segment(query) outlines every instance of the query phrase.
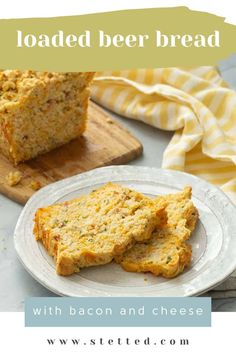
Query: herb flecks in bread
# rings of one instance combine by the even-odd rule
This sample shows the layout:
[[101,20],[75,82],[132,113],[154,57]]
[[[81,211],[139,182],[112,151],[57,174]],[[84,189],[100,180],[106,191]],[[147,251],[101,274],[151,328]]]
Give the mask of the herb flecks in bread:
[[109,263],[115,256],[123,253],[137,242],[141,242],[150,238],[154,229],[163,222],[164,205],[163,201],[156,202],[135,191],[117,184],[108,183],[87,195],[70,201],[40,209],[36,212],[34,232],[37,240],[41,240],[50,255],[54,256],[56,263],[56,269],[58,274],[67,275],[77,272],[82,268],[92,266]]
[[151,237],[147,242],[141,243],[137,243],[129,250],[115,258],[116,262],[120,264],[126,271],[137,272],[150,272],[156,275],[161,275],[167,278],[171,278],[176,276],[182,272],[190,264],[192,252],[190,245],[185,242],[190,236],[195,227],[198,217],[198,213],[196,208],[191,200],[191,187],[186,187],[182,192],[157,198],[158,202],[162,201],[167,203],[166,209],[167,215],[167,224],[160,228],[156,228]]

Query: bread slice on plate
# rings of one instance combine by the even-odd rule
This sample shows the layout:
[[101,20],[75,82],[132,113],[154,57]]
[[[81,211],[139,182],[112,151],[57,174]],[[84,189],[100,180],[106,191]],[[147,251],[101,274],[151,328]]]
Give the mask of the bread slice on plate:
[[126,271],[135,272],[150,272],[157,276],[161,275],[167,278],[174,277],[181,273],[191,260],[191,246],[184,242],[180,241],[178,229],[172,226],[166,226],[153,232],[151,239],[145,243],[137,243],[129,250],[122,255],[115,257],[116,262],[121,264],[121,265]]
[[121,265],[126,271],[137,272],[150,272],[156,275],[161,275],[167,278],[175,277],[182,272],[190,264],[192,252],[191,250],[191,246],[185,242],[190,236],[195,227],[198,216],[197,210],[190,199],[191,197],[191,188],[187,187],[182,192],[157,198],[158,202],[163,201],[167,202],[166,210],[167,214],[167,225],[160,227],[158,227],[153,231],[152,236],[148,241],[141,243],[137,243],[123,254],[115,257],[115,261]]
[[192,188],[188,186],[181,191],[175,194],[170,194],[156,198],[159,203],[166,203],[166,209],[168,221],[168,224],[172,226],[182,225],[182,228],[184,222],[186,231],[185,233],[179,233],[179,237],[181,240],[185,240],[189,238],[192,232],[195,228],[196,223],[198,219],[198,212],[191,199],[192,195]]
[[82,197],[47,207],[38,209],[35,216],[35,220],[34,233],[37,240],[41,240],[48,253],[55,258],[57,273],[61,275],[69,275],[75,272],[79,272],[81,268],[108,263],[117,255],[121,254],[133,246],[136,241],[142,242],[149,239],[154,229],[164,221],[164,210],[165,204],[163,200],[157,201],[152,200],[135,191],[117,184],[108,183],[87,195]]

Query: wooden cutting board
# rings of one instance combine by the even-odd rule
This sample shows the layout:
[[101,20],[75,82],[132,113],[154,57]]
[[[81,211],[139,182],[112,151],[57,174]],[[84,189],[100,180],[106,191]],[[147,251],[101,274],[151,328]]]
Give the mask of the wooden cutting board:
[[[115,164],[124,164],[138,157],[142,152],[142,144],[135,138],[124,128],[120,125],[104,110],[94,103],[90,102],[89,109],[89,117],[87,129],[83,136],[63,146],[32,160],[14,167],[5,157],[0,154],[0,192],[15,201],[24,204],[35,192],[30,185],[32,181],[39,182],[42,187],[55,181],[99,167]],[[8,172],[21,171],[23,175],[21,182],[15,186],[9,186],[6,182],[6,176],[10,173]]]

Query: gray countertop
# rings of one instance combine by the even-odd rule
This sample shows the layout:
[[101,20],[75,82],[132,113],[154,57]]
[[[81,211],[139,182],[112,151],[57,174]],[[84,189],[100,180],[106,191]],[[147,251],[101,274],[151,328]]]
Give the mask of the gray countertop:
[[[56,296],[33,279],[25,270],[18,259],[13,244],[13,234],[16,223],[22,208],[20,205],[10,200],[2,195],[0,195],[0,311],[22,311],[24,307],[24,298],[34,296]],[[172,135],[172,133],[162,131],[151,127],[139,122],[116,116],[114,117],[125,126],[142,142],[144,149],[143,155],[137,159],[129,163],[131,165],[152,166],[161,167],[162,157],[164,151]],[[220,67],[223,75],[228,82],[234,87],[236,87],[236,57],[234,55],[229,59],[221,63]],[[236,298],[230,299],[220,299],[213,300],[213,311],[236,311]]]

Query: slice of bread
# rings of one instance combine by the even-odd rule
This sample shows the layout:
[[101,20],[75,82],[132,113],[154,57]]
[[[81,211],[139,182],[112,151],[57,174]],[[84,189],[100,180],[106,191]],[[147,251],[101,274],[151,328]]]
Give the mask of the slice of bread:
[[123,254],[115,257],[115,261],[120,264],[126,271],[137,272],[150,272],[156,275],[161,275],[167,278],[175,277],[183,271],[186,266],[188,266],[191,260],[191,246],[185,242],[190,236],[195,227],[198,216],[197,210],[190,199],[191,197],[191,187],[186,187],[182,192],[157,198],[158,203],[166,201],[167,223],[168,224],[160,228],[156,228],[151,237],[147,242],[136,244],[130,249]]
[[[122,255],[115,257],[116,262],[121,264],[121,265],[126,271],[135,272],[150,272],[157,276],[161,275],[167,278],[174,277],[181,273],[191,260],[191,247],[185,242],[180,241],[178,228],[170,226],[166,226],[155,231],[150,240],[145,243],[137,243],[129,250]],[[186,234],[185,230],[180,228],[182,235]]]
[[85,267],[108,263],[117,255],[121,254],[128,249],[133,246],[136,241],[141,241],[148,240],[151,236],[153,231],[163,220],[165,202],[162,200],[156,202],[135,191],[117,184],[108,183],[87,195],[76,199],[47,207],[38,209],[35,216],[35,220],[34,233],[37,240],[41,240],[49,254],[55,258],[56,262],[56,270],[59,275],[69,275]]
[[166,209],[168,221],[168,225],[175,226],[181,224],[185,223],[186,233],[180,233],[179,237],[181,240],[185,240],[189,238],[192,232],[195,228],[196,223],[198,219],[198,212],[191,199],[192,195],[192,187],[187,186],[182,191],[175,194],[170,194],[156,198],[159,203],[167,203]]

